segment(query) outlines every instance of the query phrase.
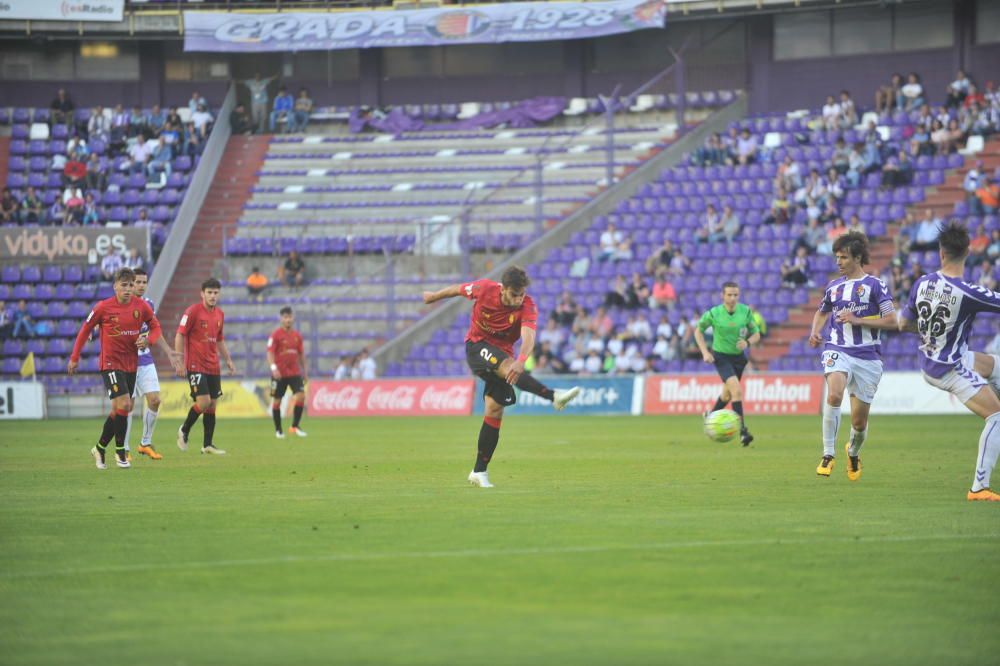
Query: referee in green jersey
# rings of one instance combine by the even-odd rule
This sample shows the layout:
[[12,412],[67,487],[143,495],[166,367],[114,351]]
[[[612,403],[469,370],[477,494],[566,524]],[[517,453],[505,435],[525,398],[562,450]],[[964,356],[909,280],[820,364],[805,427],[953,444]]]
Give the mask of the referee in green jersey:
[[[723,304],[712,307],[703,314],[694,333],[696,341],[706,363],[713,363],[724,384],[720,395],[711,411],[723,409],[731,400],[733,409],[741,418],[741,443],[746,447],[754,440],[745,424],[740,381],[747,362],[746,349],[760,340],[760,332],[754,320],[751,308],[739,302],[740,288],[736,282],[727,282],[722,285]],[[712,351],[708,349],[703,332],[713,328]]]

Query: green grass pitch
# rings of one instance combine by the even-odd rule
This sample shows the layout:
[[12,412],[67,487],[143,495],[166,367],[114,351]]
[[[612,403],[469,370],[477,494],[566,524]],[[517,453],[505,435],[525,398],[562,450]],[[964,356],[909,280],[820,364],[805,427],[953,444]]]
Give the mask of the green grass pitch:
[[309,439],[275,440],[269,420],[219,420],[216,443],[230,452],[226,457],[199,456],[200,423],[185,454],[173,444],[177,421],[160,422],[156,435],[165,460],[137,459],[132,470],[96,471],[88,452],[100,429],[98,419],[0,424],[0,663],[7,664],[638,664],[985,664],[1000,661],[1000,506],[966,501],[982,421],[974,417],[873,417],[861,482],[847,481],[842,454],[831,479],[816,478],[820,417],[750,417],[757,440],[750,449],[707,441],[696,417],[520,417],[510,412],[490,472],[496,489],[484,490],[467,486],[480,420],[473,418],[308,420]]

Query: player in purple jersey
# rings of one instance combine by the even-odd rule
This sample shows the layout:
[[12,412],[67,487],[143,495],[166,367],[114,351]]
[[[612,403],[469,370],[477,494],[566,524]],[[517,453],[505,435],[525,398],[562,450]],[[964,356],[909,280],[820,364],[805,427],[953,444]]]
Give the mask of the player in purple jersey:
[[[868,238],[862,232],[848,232],[834,241],[833,250],[841,277],[830,282],[813,320],[809,343],[813,348],[823,344],[822,362],[827,386],[827,399],[824,403],[822,425],[823,455],[816,472],[818,476],[829,477],[834,467],[836,441],[841,419],[841,407],[845,390],[850,394],[852,431],[846,449],[848,459],[847,474],[850,481],[857,481],[861,475],[860,450],[867,437],[869,412],[882,375],[880,330],[897,330],[897,320],[890,293],[883,280],[866,273],[862,267],[870,262]],[[824,341],[821,330],[829,316],[829,333]]]
[[[155,362],[150,349],[148,348],[139,351],[137,374],[133,395],[132,409],[139,403],[141,397],[145,397],[146,409],[143,415],[143,432],[141,442],[137,451],[153,460],[160,460],[163,456],[152,446],[152,437],[158,415],[160,403],[160,389]],[[144,296],[148,285],[148,274],[144,269],[138,268],[133,271],[135,275],[133,294],[146,302],[155,310],[153,302]],[[130,412],[125,439],[125,449],[129,450],[132,419]],[[148,334],[145,324],[140,331],[140,336]]]
[[917,279],[899,321],[899,330],[918,333],[920,340],[921,363],[924,380],[931,385],[953,394],[971,411],[986,421],[979,441],[976,468],[971,488],[966,496],[969,501],[1000,501],[1000,495],[990,489],[990,478],[1000,453],[1000,399],[995,392],[1000,383],[1000,357],[969,351],[967,343],[977,312],[1000,313],[1000,295],[984,287],[968,284],[963,279],[970,241],[968,230],[959,222],[953,220],[943,227],[938,238],[942,269]]

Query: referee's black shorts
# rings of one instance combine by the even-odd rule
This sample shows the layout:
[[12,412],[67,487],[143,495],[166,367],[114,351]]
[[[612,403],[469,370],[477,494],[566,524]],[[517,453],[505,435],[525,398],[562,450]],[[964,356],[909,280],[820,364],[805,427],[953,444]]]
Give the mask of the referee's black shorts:
[[731,377],[735,376],[737,380],[741,380],[743,372],[747,364],[748,360],[744,354],[731,355],[712,351],[715,359],[715,367],[721,379],[725,382]]
[[483,397],[488,395],[502,406],[513,406],[516,402],[516,395],[513,387],[496,374],[496,370],[505,359],[509,358],[508,354],[499,348],[484,341],[466,343],[467,363],[474,374],[485,382]]

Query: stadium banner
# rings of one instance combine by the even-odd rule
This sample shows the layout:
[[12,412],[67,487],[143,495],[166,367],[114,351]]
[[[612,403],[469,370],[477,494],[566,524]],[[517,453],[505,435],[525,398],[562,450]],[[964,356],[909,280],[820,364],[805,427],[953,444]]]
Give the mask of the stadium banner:
[[27,20],[78,21],[92,21],[119,22],[123,20],[124,0],[1,0],[0,5],[0,20],[14,19]]
[[666,4],[660,0],[611,0],[591,2],[524,2],[478,5],[474,7],[445,7],[410,10],[352,11],[325,13],[252,13],[184,11],[185,52],[242,52],[319,50],[561,40],[597,37],[651,28],[661,28],[665,26]]
[[[759,414],[820,414],[825,382],[821,374],[782,374],[760,373],[745,376],[742,383],[744,394],[744,407],[747,412]],[[711,407],[719,395],[722,383],[716,374],[696,374],[692,375],[653,375],[647,377],[644,407],[644,414],[700,414]]]
[[0,382],[0,420],[39,420],[45,418],[46,408],[46,396],[44,386],[41,382]]
[[[581,393],[561,412],[557,412],[553,409],[552,402],[522,390],[516,389],[517,401],[515,405],[505,409],[505,413],[512,410],[512,413],[530,415],[580,414],[601,415],[638,413],[633,411],[633,397],[636,393],[636,377],[628,376],[613,376],[591,377],[547,375],[539,378],[542,383],[555,390],[562,390],[577,386],[581,386]],[[473,403],[473,414],[483,414],[484,406],[482,396],[484,384],[481,379],[476,379],[475,396]]]
[[[954,395],[931,386],[925,382],[920,372],[887,372],[882,375],[874,401],[871,406],[870,413],[876,415],[947,414],[972,414]],[[842,412],[845,417],[851,413],[851,401],[845,396],[842,405]]]
[[[221,418],[242,417],[266,417],[270,415],[270,383],[263,381],[248,381],[228,380],[223,378],[221,385],[223,393],[217,403],[217,411]],[[190,386],[185,380],[160,380],[161,405],[159,411],[160,417],[173,418],[185,418],[193,402],[190,395]]]
[[411,416],[470,415],[473,399],[473,379],[428,379],[414,379],[353,381],[314,381],[309,383],[307,391],[307,408],[309,416]]
[[0,227],[0,261],[43,263],[83,263],[97,264],[109,253],[122,253],[135,249],[149,262],[150,235],[148,227],[124,227],[118,228],[96,227],[69,227],[29,228],[15,227]]

